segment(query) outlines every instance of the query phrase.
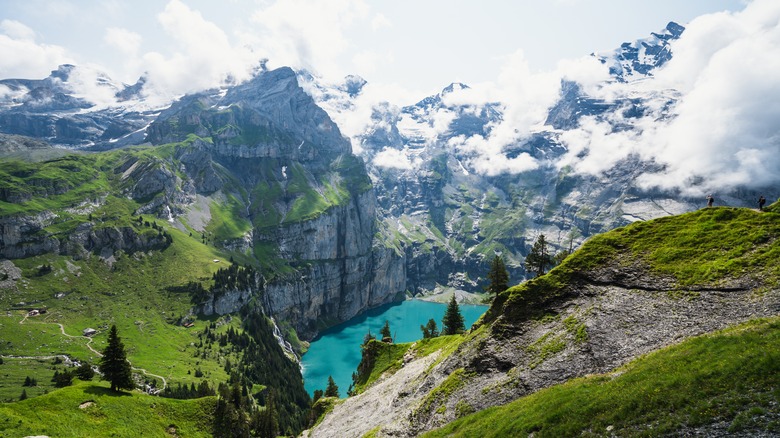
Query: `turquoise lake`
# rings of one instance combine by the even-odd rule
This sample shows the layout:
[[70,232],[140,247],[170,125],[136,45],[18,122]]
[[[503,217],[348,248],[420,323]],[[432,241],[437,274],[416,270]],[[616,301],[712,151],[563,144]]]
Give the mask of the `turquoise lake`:
[[[396,343],[412,342],[422,338],[420,326],[426,324],[431,317],[436,321],[439,331],[447,305],[419,300],[407,300],[402,302],[390,304],[373,309],[348,321],[324,331],[312,342],[308,351],[302,358],[302,365],[305,388],[311,396],[316,389],[325,389],[330,374],[339,388],[340,397],[345,397],[352,380],[351,376],[356,370],[361,358],[360,345],[369,329],[376,337],[387,319]],[[459,305],[467,330],[487,310],[487,306],[479,305]]]

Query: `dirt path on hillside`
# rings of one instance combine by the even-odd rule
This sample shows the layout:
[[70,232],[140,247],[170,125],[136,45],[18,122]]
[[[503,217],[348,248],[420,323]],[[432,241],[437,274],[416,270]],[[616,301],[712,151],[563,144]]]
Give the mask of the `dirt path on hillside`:
[[[65,332],[65,328],[63,324],[54,322],[36,322],[35,324],[53,324],[59,326],[61,334],[66,337],[73,339],[87,339],[85,346],[93,353],[99,357],[103,357],[103,354],[97,350],[91,345],[94,339],[88,336],[70,335]],[[148,372],[146,369],[133,366],[131,361],[128,358],[128,361],[131,365],[131,369],[147,376],[158,378],[162,381],[162,389],[167,388],[167,381],[165,377]],[[1,357],[15,358],[34,359],[48,360],[57,357],[66,357],[63,355],[37,356],[15,356],[9,355],[7,356],[0,356]],[[29,314],[26,314],[19,323],[23,324],[28,321]]]

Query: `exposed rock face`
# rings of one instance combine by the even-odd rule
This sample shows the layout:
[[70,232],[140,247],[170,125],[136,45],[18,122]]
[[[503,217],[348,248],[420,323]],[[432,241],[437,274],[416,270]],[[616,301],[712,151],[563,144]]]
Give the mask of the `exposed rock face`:
[[86,223],[61,238],[45,231],[46,227],[54,223],[57,217],[51,211],[32,216],[13,216],[0,218],[0,256],[9,259],[25,258],[49,253],[64,254],[80,257],[84,256],[87,252],[98,253],[108,250],[110,255],[119,250],[131,252],[165,248],[169,243],[164,236],[157,233],[148,233],[140,232],[131,227],[97,227],[92,223]]
[[[759,285],[748,279],[737,280],[721,288],[703,288],[699,290],[676,289],[669,279],[651,276],[646,270],[612,266],[582,277],[580,282],[569,287],[565,296],[543,304],[550,317],[513,323],[501,316],[485,335],[478,336],[459,347],[458,351],[428,371],[415,363],[427,364],[428,358],[417,359],[399,372],[335,408],[308,436],[342,436],[342,431],[350,431],[349,436],[361,436],[378,426],[378,436],[413,436],[456,419],[456,405],[467,405],[477,410],[506,403],[543,388],[585,375],[608,372],[638,356],[693,336],[709,332],[756,317],[780,314],[780,289],[773,289],[756,294]],[[432,403],[422,403],[431,397],[431,391],[457,371],[463,383],[447,394],[434,397]],[[378,402],[390,405],[381,416],[372,415]],[[407,369],[419,370],[409,377]]]
[[213,139],[208,149],[223,157],[284,159],[306,163],[312,166],[326,165],[339,155],[350,152],[350,145],[330,118],[298,85],[295,73],[288,67],[260,74],[251,81],[229,89],[224,96],[207,92],[185,97],[162,113],[147,130],[147,140],[156,144],[182,141],[190,134]]
[[269,313],[293,323],[302,339],[312,339],[319,329],[349,319],[365,310],[391,301],[405,290],[405,279],[402,260],[393,252],[385,248],[371,249],[375,230],[375,201],[372,190],[359,195],[343,206],[334,207],[315,219],[257,233],[256,238],[262,240],[275,240],[283,257],[288,260],[304,260],[296,266],[299,272],[294,275],[275,279],[266,284],[263,299]]
[[[61,65],[46,78],[38,80],[16,79],[4,79],[0,82],[8,91],[0,101],[0,129],[5,133],[45,139],[53,144],[81,147],[96,146],[100,148],[112,148],[140,142],[141,138],[132,134],[141,130],[153,117],[153,113],[135,111],[118,103],[132,97],[139,98],[138,92],[143,85],[142,81],[132,87],[114,83],[103,74],[72,65]],[[81,91],[74,89],[74,82],[84,81],[88,77],[95,81],[94,85],[114,93],[117,99],[117,105],[104,108],[82,97],[76,97]],[[70,81],[74,74],[80,78],[75,81]]]
[[9,260],[0,260],[0,289],[16,289],[16,282],[22,278],[22,271],[17,267]]
[[211,299],[201,305],[200,312],[207,317],[215,314],[222,315],[238,312],[249,300],[253,296],[254,291],[249,289],[245,290],[234,289],[220,294],[217,296],[212,296]]
[[[252,80],[221,93],[207,92],[185,97],[160,114],[147,131],[147,139],[154,143],[179,142],[174,156],[182,164],[189,181],[176,181],[168,165],[135,164],[123,171],[137,181],[131,192],[135,200],[161,192],[170,200],[170,188],[190,185],[200,197],[220,192],[233,197],[253,225],[251,231],[241,238],[218,243],[226,248],[247,247],[247,237],[252,245],[273,248],[274,254],[290,265],[283,273],[272,273],[263,287],[262,298],[267,314],[284,319],[293,325],[303,339],[313,338],[319,329],[348,319],[367,309],[393,300],[406,290],[403,254],[373,242],[376,231],[376,199],[362,162],[351,155],[349,143],[326,113],[299,87],[295,73],[289,67],[259,74]],[[221,313],[234,306],[215,304],[205,312]],[[311,212],[309,204],[321,202],[324,206]],[[306,195],[306,206],[301,202]]]

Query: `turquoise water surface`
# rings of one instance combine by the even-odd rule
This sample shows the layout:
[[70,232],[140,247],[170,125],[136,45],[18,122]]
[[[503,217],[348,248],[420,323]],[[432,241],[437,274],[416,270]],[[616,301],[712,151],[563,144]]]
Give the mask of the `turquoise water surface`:
[[[325,389],[330,374],[339,388],[340,396],[344,398],[352,381],[351,377],[361,359],[360,345],[369,329],[373,335],[377,336],[385,321],[388,321],[396,343],[412,342],[422,338],[420,326],[426,324],[431,317],[435,320],[440,331],[442,326],[441,321],[444,315],[447,305],[419,300],[408,300],[372,309],[348,321],[324,331],[319,337],[312,342],[308,351],[302,356],[302,361],[305,389],[311,394],[317,389]],[[479,305],[459,305],[467,330],[487,310],[487,306]]]

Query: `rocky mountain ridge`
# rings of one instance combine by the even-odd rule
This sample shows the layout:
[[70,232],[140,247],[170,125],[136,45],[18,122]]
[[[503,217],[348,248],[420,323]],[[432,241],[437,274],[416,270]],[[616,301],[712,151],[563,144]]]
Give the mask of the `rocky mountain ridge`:
[[[142,92],[145,79],[141,78],[135,85],[117,84],[103,73],[87,68],[67,64],[60,66],[45,79],[0,79],[0,91],[4,91],[0,104],[0,124],[2,132],[41,139],[53,144],[71,148],[97,147],[102,148],[114,148],[143,141],[145,127],[158,113],[143,103],[144,97]],[[98,96],[99,102],[93,101],[93,97],[85,95],[87,91]]]
[[[506,105],[500,102],[473,102],[467,85],[455,83],[411,106],[399,107],[387,102],[375,105],[367,128],[352,139],[359,146],[376,189],[379,208],[387,238],[408,254],[411,293],[426,292],[443,285],[477,291],[486,284],[487,261],[499,253],[506,261],[513,281],[525,278],[524,259],[537,237],[543,233],[558,252],[579,246],[587,237],[636,221],[691,211],[704,206],[703,198],[690,197],[674,191],[643,188],[638,182],[643,175],[663,171],[663,165],[631,155],[600,174],[577,173],[573,167],[557,164],[570,150],[563,138],[580,128],[585,119],[608,125],[613,132],[642,132],[641,120],[650,117],[661,123],[670,120],[679,95],[672,89],[662,93],[644,91],[638,84],[653,80],[655,73],[673,58],[674,43],[684,33],[685,27],[671,21],[664,29],[645,39],[626,43],[609,53],[595,53],[591,56],[609,68],[610,80],[604,85],[619,84],[631,91],[606,98],[589,94],[579,82],[565,79],[561,82],[559,98],[547,111],[540,126],[501,148],[501,160],[526,159],[537,167],[519,173],[508,171],[488,174],[476,168],[473,148],[456,146],[472,140],[485,143],[505,118]],[[344,118],[356,106],[355,93],[346,94],[344,85],[329,88],[307,74],[300,74],[302,84],[335,119]],[[725,187],[716,194],[720,205],[749,206],[763,193],[774,199],[779,194],[775,188],[747,190],[739,187]],[[400,236],[420,236],[409,240]]]
[[[124,196],[136,204],[132,214],[152,214],[185,231],[200,233],[215,246],[255,259],[263,268],[264,279],[253,293],[262,296],[268,312],[292,325],[303,339],[312,338],[320,328],[345,320],[369,308],[395,299],[405,291],[405,277],[396,252],[375,244],[375,196],[361,160],[351,154],[349,144],[332,121],[297,84],[296,75],[289,68],[261,73],[252,81],[229,90],[204,92],[183,98],[157,116],[147,129],[147,139],[154,147],[92,155],[73,160],[72,166],[60,160],[26,165],[26,170],[14,169],[10,163],[8,187],[0,188],[4,201],[33,206],[29,201],[63,199],[68,203],[78,190],[86,190],[91,177],[100,182],[91,195],[95,206],[67,213],[47,208],[3,215],[3,256],[20,259],[48,252],[68,254],[72,239],[79,240],[74,245],[107,257],[115,251],[133,252],[136,239],[126,238],[100,244],[91,213]],[[216,313],[225,308],[236,312],[235,305],[212,305],[209,310]],[[63,176],[43,176],[45,167]],[[76,169],[83,178],[73,176]]]

